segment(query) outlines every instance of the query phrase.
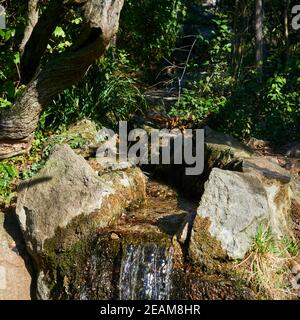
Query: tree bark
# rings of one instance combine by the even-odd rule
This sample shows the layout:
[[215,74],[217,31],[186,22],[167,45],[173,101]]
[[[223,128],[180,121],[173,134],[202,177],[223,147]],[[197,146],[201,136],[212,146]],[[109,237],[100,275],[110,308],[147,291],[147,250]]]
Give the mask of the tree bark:
[[289,55],[289,16],[289,12],[290,0],[285,0],[284,3],[284,24],[283,22],[284,28],[284,45],[285,47],[284,52],[283,63],[286,69],[288,65]]
[[242,60],[243,52],[243,38],[245,30],[246,9],[246,5],[245,0],[235,0],[234,21],[234,31],[235,35],[234,40],[233,66],[233,72],[235,80],[237,81],[240,70]]
[[66,14],[68,10],[67,6],[63,4],[61,0],[55,0],[50,2],[49,6],[46,9],[36,24],[35,28],[33,29],[30,37],[27,41],[21,58],[20,65],[21,79],[23,84],[28,84],[35,74],[39,66],[41,58],[46,50],[49,39],[54,31],[57,25],[62,21]]
[[[84,2],[83,10],[86,23],[84,30],[80,36],[78,42],[73,45],[69,50],[48,61],[44,67],[40,67],[33,78],[28,85],[23,93],[11,108],[5,111],[0,114],[0,159],[8,158],[14,156],[26,153],[30,150],[33,137],[40,115],[44,107],[51,102],[56,95],[71,86],[79,82],[93,62],[104,54],[112,39],[117,32],[119,24],[120,13],[123,6],[124,0],[88,0]],[[42,50],[37,50],[33,47],[34,56],[36,60],[34,66],[41,58],[41,54]],[[40,30],[33,30],[31,37],[35,38],[44,33]],[[28,58],[30,55],[30,39],[27,43],[24,53],[28,49]],[[35,28],[40,28],[42,23],[36,24]]]
[[256,0],[255,19],[256,42],[256,65],[258,73],[260,77],[260,80],[262,80],[263,72],[263,4],[262,0]]
[[38,5],[39,0],[29,0],[28,3],[28,12],[27,25],[25,29],[23,38],[19,48],[21,53],[22,54],[24,50],[25,46],[29,39],[34,28],[38,21],[39,12]]

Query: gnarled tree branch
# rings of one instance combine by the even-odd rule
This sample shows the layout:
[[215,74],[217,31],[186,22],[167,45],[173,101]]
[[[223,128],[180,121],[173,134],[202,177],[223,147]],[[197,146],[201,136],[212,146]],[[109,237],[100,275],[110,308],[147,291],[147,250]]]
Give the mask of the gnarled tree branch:
[[34,28],[38,21],[39,12],[38,5],[39,0],[29,0],[28,3],[28,12],[27,25],[25,29],[23,38],[19,48],[21,53],[23,54],[23,53],[25,46],[29,39]]
[[48,42],[57,25],[62,21],[67,12],[67,7],[63,5],[62,0],[56,0],[51,2],[40,18],[33,29],[30,37],[26,43],[21,59],[20,63],[20,67],[21,77],[22,83],[27,84],[31,81],[35,74],[39,66],[42,57],[47,47]]
[[[30,149],[33,136],[42,110],[59,93],[78,82],[85,74],[89,67],[93,62],[104,54],[112,39],[117,32],[119,24],[120,13],[123,6],[124,0],[87,0],[83,7],[84,16],[87,26],[83,36],[79,42],[75,44],[66,52],[48,61],[46,65],[39,70],[35,76],[30,82],[22,95],[16,102],[12,108],[0,114],[0,159],[6,158],[25,153]],[[36,37],[33,32],[31,37]]]

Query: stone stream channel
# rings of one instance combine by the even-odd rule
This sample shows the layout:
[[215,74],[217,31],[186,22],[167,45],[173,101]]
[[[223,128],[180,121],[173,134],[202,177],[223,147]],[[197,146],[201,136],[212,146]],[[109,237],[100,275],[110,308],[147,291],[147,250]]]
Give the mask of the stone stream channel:
[[[78,249],[77,258],[80,253],[83,257],[78,266],[70,270],[72,276],[61,279],[58,274],[56,280],[57,286],[52,290],[51,299],[70,299],[85,300],[90,299],[121,300],[158,300],[181,299],[200,299],[247,298],[250,294],[247,288],[240,288],[240,284],[231,279],[218,275],[209,275],[198,270],[192,270],[185,258],[185,253],[189,236],[189,229],[197,210],[198,202],[180,197],[174,189],[161,182],[149,180],[147,186],[147,201],[142,207],[129,209],[113,227],[99,229],[92,240],[93,245],[89,245],[89,249]],[[23,292],[22,299],[30,297],[30,284],[24,282],[21,288],[26,271],[25,267],[15,275],[14,284],[7,283],[8,286],[14,285],[19,275],[21,276],[18,286]],[[36,273],[32,270],[31,299],[44,298],[36,295],[36,285],[39,296],[43,293],[43,285],[36,280]],[[23,250],[22,255],[28,265],[29,257]],[[19,233],[16,240],[23,246]],[[14,294],[10,292],[9,298],[14,298]],[[186,222],[186,226],[182,232],[182,227]],[[27,279],[31,278],[28,273]],[[181,230],[181,234],[177,233]]]
[[[254,286],[250,287],[248,273],[249,265],[237,265],[237,261],[250,262],[246,258],[259,226],[271,226],[275,237],[289,236],[294,239],[293,233],[298,230],[300,185],[276,160],[254,155],[244,146],[231,137],[206,128],[205,169],[202,176],[184,176],[184,166],[167,166],[143,167],[144,172],[138,167],[113,167],[105,171],[93,156],[94,142],[81,149],[73,150],[66,144],[55,146],[44,167],[31,179],[21,182],[18,189],[16,208],[5,213],[5,221],[0,226],[0,299],[20,299],[103,300],[134,299],[149,300],[188,299],[192,300],[217,299],[256,299],[265,297]],[[82,138],[84,131],[81,127],[90,123],[86,121],[79,125]],[[68,132],[73,137],[75,127]]]
[[147,201],[142,207],[130,209],[114,226],[98,230],[98,234],[95,236],[93,250],[86,258],[84,264],[85,269],[80,277],[73,279],[77,284],[77,289],[71,284],[66,284],[65,294],[59,298],[87,300],[88,299],[129,300],[168,300],[174,298],[178,295],[176,284],[175,269],[182,267],[178,265],[180,259],[176,258],[176,254],[182,256],[181,247],[173,239],[185,221],[189,221],[196,213],[197,203],[179,197],[176,191],[161,182],[149,181],[147,185]]
[[[176,190],[160,182],[150,180],[147,184],[147,199],[145,204],[138,208],[133,208],[124,214],[114,227],[100,228],[89,246],[88,252],[82,250],[86,255],[81,262],[80,273],[76,268],[71,279],[65,277],[58,282],[57,292],[52,289],[52,298],[88,300],[94,299],[115,300],[159,300],[182,299],[224,299],[248,298],[252,295],[237,282],[219,275],[209,275],[199,270],[194,270],[185,259],[192,223],[196,214],[198,202],[180,197]],[[39,288],[39,293],[43,290]]]

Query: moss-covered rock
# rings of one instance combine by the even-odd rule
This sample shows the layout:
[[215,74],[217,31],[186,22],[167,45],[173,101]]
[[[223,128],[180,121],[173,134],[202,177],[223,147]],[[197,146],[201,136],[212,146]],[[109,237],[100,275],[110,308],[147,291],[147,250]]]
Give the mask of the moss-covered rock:
[[[149,256],[158,248],[163,251],[168,250],[172,245],[171,237],[162,234],[157,229],[145,226],[140,226],[132,230],[127,226],[113,226],[106,228],[94,229],[93,233],[88,227],[89,232],[83,233],[77,233],[77,240],[75,234],[66,236],[66,230],[62,230],[55,235],[51,240],[47,241],[44,251],[40,258],[39,295],[41,299],[88,299],[92,300],[99,299],[118,299],[120,294],[120,285],[122,269],[122,264],[126,258],[128,247],[138,248],[147,249]],[[139,266],[138,258],[148,259],[145,257],[137,256],[135,268],[142,270],[142,265]],[[76,230],[76,225],[83,225],[75,222],[69,226],[69,230]],[[142,282],[137,279],[137,285],[141,286]],[[119,237],[112,237],[113,234]]]
[[188,196],[200,198],[204,190],[204,184],[207,180],[212,169],[216,167],[224,169],[241,160],[242,159],[251,157],[252,153],[248,147],[229,135],[219,132],[217,132],[208,127],[205,127],[205,137],[203,154],[204,152],[204,170],[202,174],[193,176],[186,175],[186,168],[190,167],[184,163],[180,165],[174,164],[174,151],[171,146],[171,165],[151,165],[145,166],[146,170],[152,171],[155,177],[158,177],[170,183],[175,185]]
[[55,148],[44,168],[40,170],[38,174],[28,181],[24,182],[19,186],[17,207],[16,211],[29,249],[33,255],[38,254],[43,251],[45,240],[52,238],[58,228],[65,228],[73,219],[82,215],[94,215],[97,219],[98,226],[105,226],[119,216],[127,207],[136,202],[138,203],[144,200],[145,194],[145,178],[142,172],[137,168],[130,169],[126,171],[108,173],[99,177],[96,173],[81,156],[75,154],[73,150],[67,145],[62,145]]
[[44,147],[44,151],[45,155],[49,154],[55,145],[62,144],[68,144],[76,153],[85,157],[89,157],[95,154],[97,148],[105,141],[104,137],[100,136],[98,133],[97,127],[95,123],[87,119],[84,119],[73,125],[67,130],[59,134],[53,136],[48,139]]
[[[221,248],[226,252],[227,256],[233,259],[243,259],[251,247],[253,239],[260,225],[270,226],[274,235],[278,238],[285,236],[293,236],[292,227],[290,214],[291,204],[289,185],[281,182],[276,179],[266,179],[255,173],[240,173],[214,168],[211,173],[199,206],[194,224],[191,241],[190,252],[191,257],[196,262],[203,263],[203,251],[214,260],[216,249],[220,259],[224,257],[224,254],[217,250],[216,239],[221,244]],[[209,227],[203,225],[203,219],[210,221]],[[213,237],[205,239],[204,235],[208,233]]]
[[172,299],[179,300],[254,300],[258,298],[255,291],[250,288],[247,282],[234,273],[225,275],[215,274],[210,275],[196,269],[189,269],[188,272],[181,271],[174,274],[173,282],[174,284]]
[[[99,228],[104,228],[115,223],[128,208],[138,206],[145,201],[146,193],[146,182],[144,174],[137,168],[132,168],[122,171],[109,172],[99,176],[82,157],[77,155],[67,144],[55,147],[44,168],[40,170],[35,177],[22,183],[19,188],[17,206],[16,211],[28,250],[34,258],[36,267],[39,272],[38,282],[39,296],[45,298],[48,294],[54,297],[58,296],[57,291],[57,282],[63,273],[64,286],[77,265],[82,266],[81,259],[91,258],[89,250],[93,247],[94,236]],[[48,277],[52,279],[47,283],[41,279]]]
[[222,168],[226,167],[230,163],[238,159],[251,156],[252,152],[248,147],[229,135],[219,132],[215,131],[208,127],[205,127],[205,134],[206,156],[208,169],[212,169],[214,167]]

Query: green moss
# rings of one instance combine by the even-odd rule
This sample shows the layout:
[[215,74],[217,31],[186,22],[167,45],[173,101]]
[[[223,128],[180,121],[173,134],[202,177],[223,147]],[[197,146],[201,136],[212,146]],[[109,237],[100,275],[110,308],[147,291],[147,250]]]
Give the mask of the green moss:
[[228,276],[213,274],[215,275],[209,275],[204,273],[200,270],[191,266],[186,267],[186,269],[182,270],[174,270],[172,277],[173,289],[171,299],[178,300],[249,300],[256,299],[256,295],[252,289],[248,286],[246,282],[237,277]]
[[[182,253],[180,247],[174,238],[160,232],[153,226],[145,225],[133,226],[129,224],[121,224],[99,229],[88,219],[83,216],[77,219],[77,228],[73,225],[65,229],[58,229],[54,238],[46,241],[45,252],[41,258],[41,268],[45,275],[45,280],[50,292],[50,298],[55,299],[118,299],[118,287],[121,262],[128,245],[139,246],[141,245],[145,247],[154,245],[164,247],[166,251],[172,247],[174,251],[174,262],[172,275],[173,289],[172,298],[185,299],[214,299],[231,298],[241,299],[251,297],[251,291],[237,275],[230,271],[229,262],[220,260],[220,248],[216,242],[211,242],[207,232],[203,232],[201,236],[203,243],[207,243],[210,247],[202,250],[202,261],[210,271],[203,272],[203,266],[184,264],[182,260]],[[208,222],[204,219],[196,225],[203,230],[208,230]],[[218,260],[212,258],[218,256]]]
[[210,170],[215,167],[221,168],[225,168],[227,166],[234,160],[235,160],[235,154],[233,149],[229,147],[220,146],[216,145],[209,145],[208,143],[207,148],[207,152],[206,157],[208,165],[209,170]]
[[[95,214],[94,219],[83,215],[78,217],[66,228],[62,229],[58,228],[53,239],[46,240],[44,252],[39,259],[39,268],[45,275],[44,280],[50,291],[50,297],[53,299],[80,299],[82,292],[90,299],[110,299],[114,297],[116,289],[115,281],[119,278],[117,274],[120,267],[121,259],[125,249],[129,244],[146,246],[152,244],[163,246],[167,249],[172,245],[172,241],[170,237],[151,228],[141,228],[133,232],[128,226],[122,227],[114,227],[98,228],[97,219]],[[115,233],[120,237],[113,241],[111,233]],[[94,283],[105,283],[105,285],[94,288]]]
[[227,256],[225,252],[222,248],[221,243],[211,235],[209,231],[210,223],[209,218],[204,218],[197,216],[194,222],[193,229],[194,235],[191,241],[189,252],[189,258],[193,265],[202,267],[208,272],[215,272],[224,271],[225,262],[227,262]]

